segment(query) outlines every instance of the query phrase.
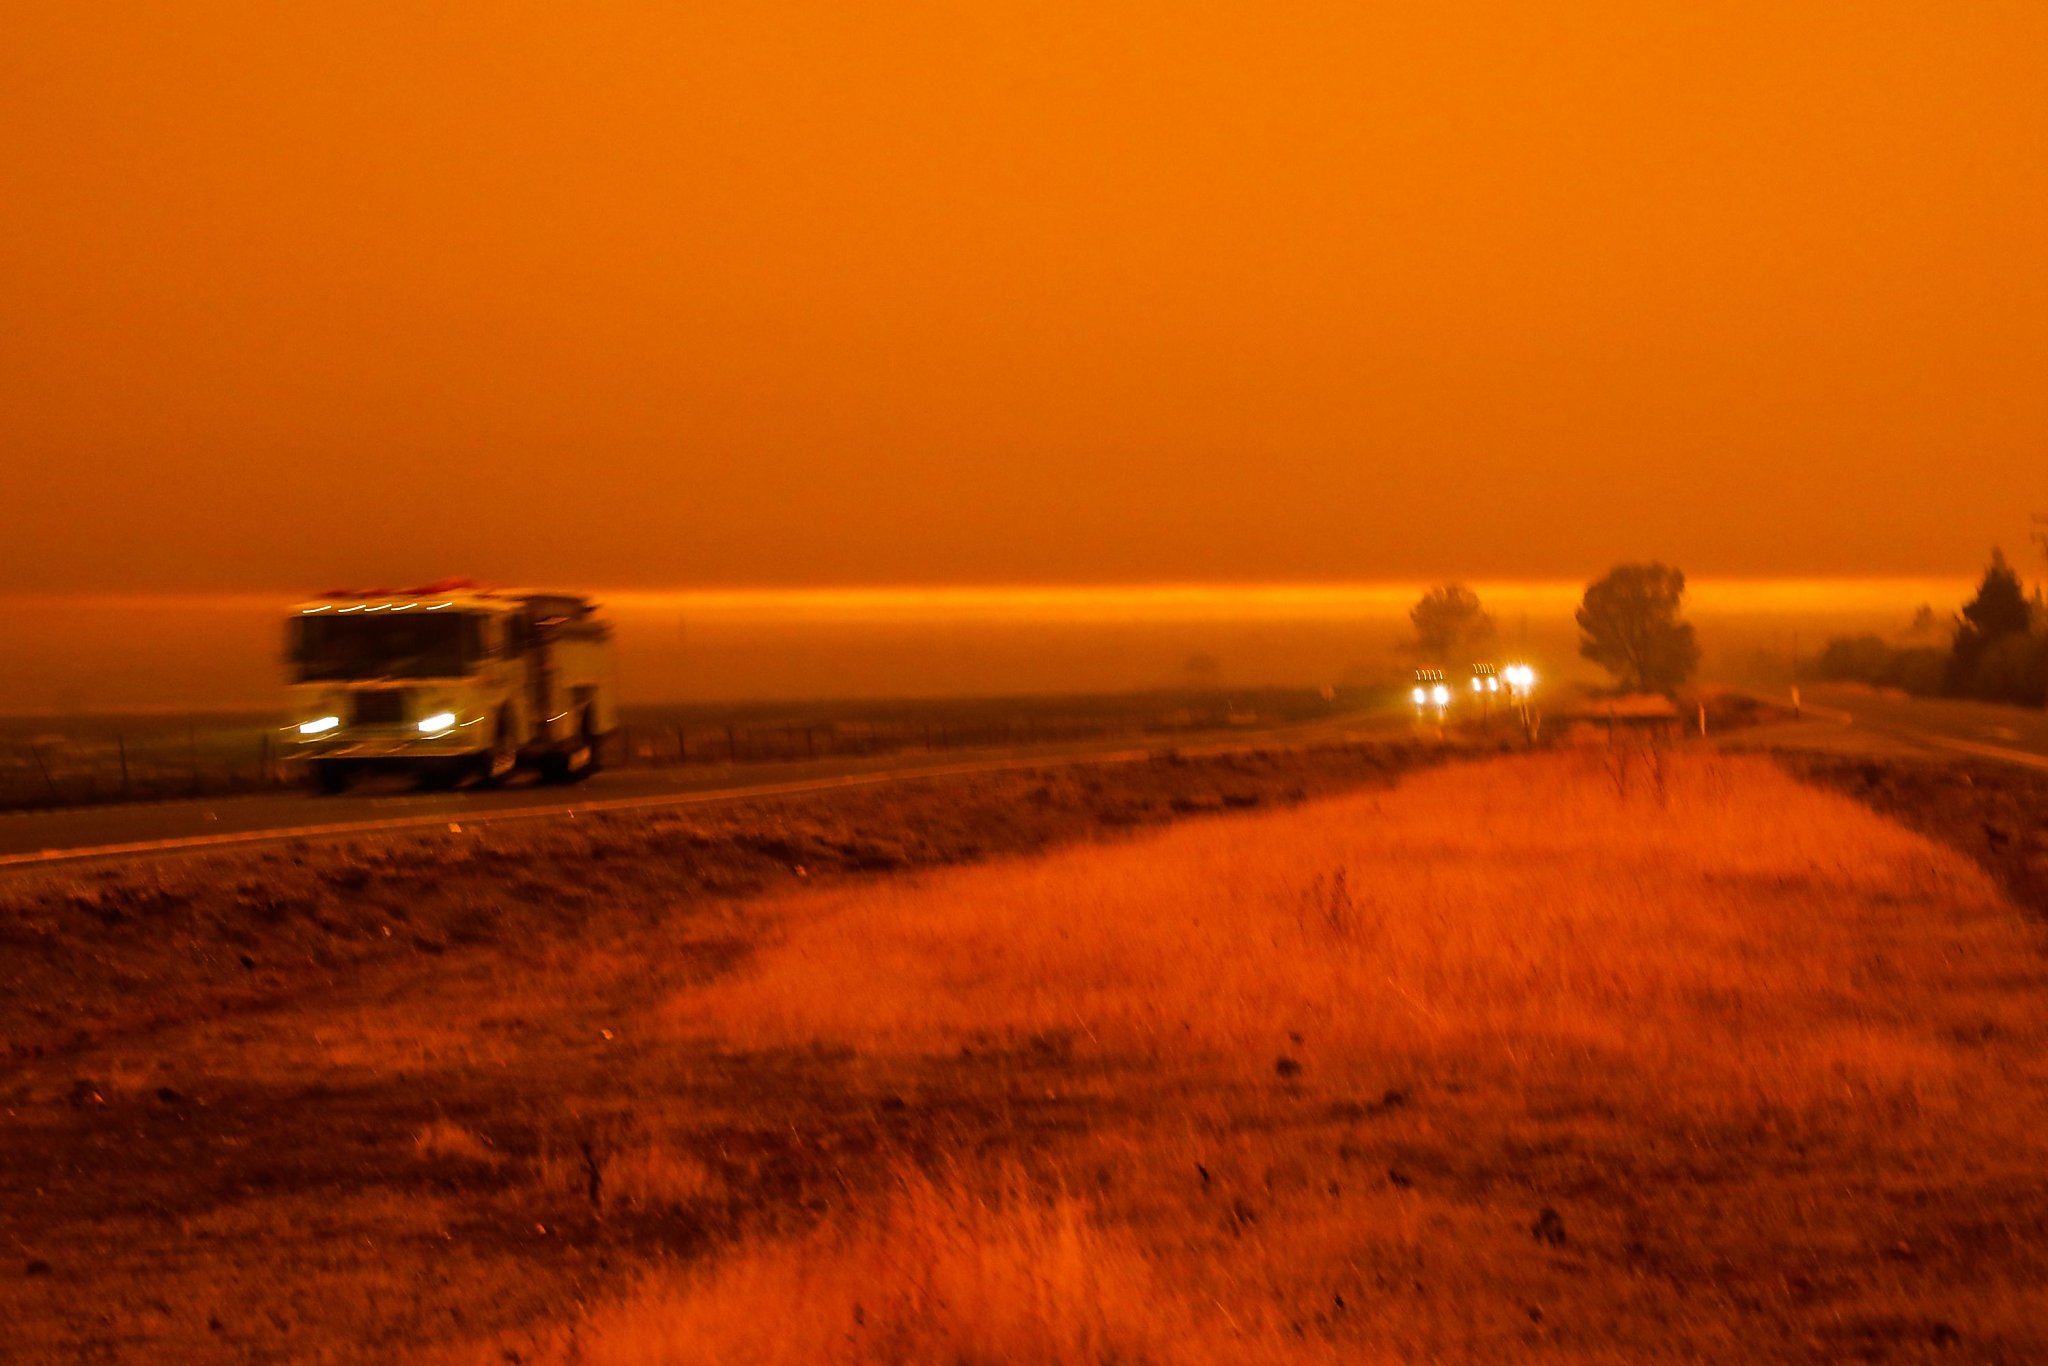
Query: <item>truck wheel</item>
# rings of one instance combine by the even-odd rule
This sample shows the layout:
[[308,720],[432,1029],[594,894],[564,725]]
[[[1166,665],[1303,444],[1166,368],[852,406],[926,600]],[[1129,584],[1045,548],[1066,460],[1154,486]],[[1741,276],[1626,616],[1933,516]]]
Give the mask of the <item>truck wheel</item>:
[[582,715],[577,739],[569,749],[548,754],[542,761],[542,777],[545,782],[559,784],[579,782],[589,777],[601,767],[601,752],[598,738],[592,733],[591,713],[586,709]]
[[323,795],[339,795],[347,791],[354,777],[353,767],[344,761],[336,760],[317,760],[312,767],[312,776],[315,789]]
[[480,786],[495,787],[505,782],[517,768],[519,758],[517,737],[512,727],[509,714],[501,713],[495,721],[491,748],[480,757],[478,779]]

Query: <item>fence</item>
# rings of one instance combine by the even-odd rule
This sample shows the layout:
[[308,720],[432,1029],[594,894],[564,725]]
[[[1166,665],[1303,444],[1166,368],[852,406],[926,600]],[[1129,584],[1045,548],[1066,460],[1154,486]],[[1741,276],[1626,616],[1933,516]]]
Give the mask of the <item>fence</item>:
[[854,757],[964,748],[1004,747],[1095,739],[1139,729],[1098,720],[1023,716],[890,722],[846,721],[751,724],[627,722],[616,735],[607,762],[626,766],[771,762],[789,762],[829,757]]
[[[0,737],[0,809],[30,809],[238,794],[277,788],[300,780],[294,766],[282,762],[276,731],[261,725],[204,728],[195,724],[182,730],[84,727]],[[948,718],[927,721],[727,722],[635,720],[623,723],[608,744],[604,760],[612,768],[782,763],[985,747],[1070,742],[1131,733],[1142,727],[1093,718],[1068,719],[1036,717]]]
[[215,794],[256,789],[276,781],[269,731],[241,729],[232,736],[193,726],[179,733],[158,727],[134,730],[66,727],[63,731],[0,738],[0,808],[44,807]]

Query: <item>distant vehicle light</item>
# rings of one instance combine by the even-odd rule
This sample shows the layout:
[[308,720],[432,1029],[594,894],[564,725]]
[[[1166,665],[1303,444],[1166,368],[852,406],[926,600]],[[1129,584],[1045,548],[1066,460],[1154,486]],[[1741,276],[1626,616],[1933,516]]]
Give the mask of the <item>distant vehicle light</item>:
[[1486,680],[1486,691],[1491,692],[1498,692],[1498,682],[1497,678],[1489,676]]
[[314,735],[324,733],[338,727],[340,723],[338,716],[329,715],[301,723],[298,729],[302,735]]
[[1471,681],[1472,690],[1476,692],[1482,690],[1482,682],[1480,678],[1475,676]]
[[433,734],[449,730],[455,726],[457,718],[452,712],[442,712],[418,721],[418,731],[427,734]]
[[1413,690],[1412,696],[1414,703],[1418,706],[1424,705],[1427,700],[1427,694],[1424,688],[1418,687]]
[[1440,684],[1433,689],[1431,696],[1434,703],[1440,707],[1446,706],[1450,699],[1450,692],[1448,687]]

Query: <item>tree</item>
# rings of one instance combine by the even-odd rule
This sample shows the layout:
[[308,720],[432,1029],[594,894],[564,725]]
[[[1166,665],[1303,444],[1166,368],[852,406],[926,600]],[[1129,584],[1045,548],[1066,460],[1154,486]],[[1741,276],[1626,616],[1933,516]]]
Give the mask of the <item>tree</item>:
[[1489,648],[1495,637],[1495,621],[1482,608],[1478,596],[1463,584],[1451,583],[1428,590],[1409,613],[1422,658],[1433,663],[1475,662],[1475,656]]
[[1972,679],[1972,695],[1987,700],[2040,707],[2048,690],[2048,647],[2048,643],[2031,633],[2006,633],[1988,644],[1977,659]]
[[1969,627],[1987,640],[2024,632],[2030,628],[2032,620],[2031,606],[2017,574],[2006,561],[2001,549],[1995,547],[1975,597],[1962,609],[1962,616]]
[[[1998,696],[2009,690],[2015,644],[1996,649],[2004,641],[2025,635],[2034,627],[2034,606],[2019,581],[2019,573],[2005,561],[2005,551],[1992,547],[1990,564],[1985,566],[1985,577],[1976,584],[1976,595],[1962,605],[1962,616],[1956,625],[1956,642],[1950,654],[1950,691],[1977,696]],[[1977,676],[1990,653],[1999,655],[1998,681]]]
[[1686,582],[1682,572],[1657,562],[1619,565],[1601,579],[1589,585],[1575,617],[1582,633],[1580,655],[1601,665],[1626,686],[1637,691],[1669,691],[1689,679],[1698,664],[1699,652],[1692,625],[1679,618]]
[[1905,633],[1905,640],[1910,643],[1925,645],[1947,643],[1952,633],[1946,629],[1930,603],[1923,603],[1917,608]]

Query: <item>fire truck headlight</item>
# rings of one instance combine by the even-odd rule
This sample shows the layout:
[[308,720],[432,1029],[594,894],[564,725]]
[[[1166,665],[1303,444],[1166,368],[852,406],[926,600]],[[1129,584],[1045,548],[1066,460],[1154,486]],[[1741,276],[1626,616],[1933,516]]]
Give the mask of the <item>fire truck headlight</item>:
[[1450,699],[1450,692],[1447,686],[1437,685],[1432,692],[1432,701],[1439,707],[1446,706]]
[[1417,706],[1424,705],[1427,699],[1427,693],[1422,687],[1416,687],[1412,693],[1412,699]]
[[324,733],[338,727],[340,723],[338,716],[329,715],[301,723],[298,728],[301,735],[315,735]]
[[431,735],[450,730],[455,726],[457,717],[451,712],[441,712],[418,721],[418,729],[421,733]]

